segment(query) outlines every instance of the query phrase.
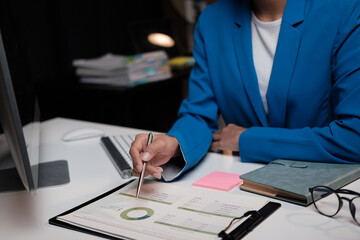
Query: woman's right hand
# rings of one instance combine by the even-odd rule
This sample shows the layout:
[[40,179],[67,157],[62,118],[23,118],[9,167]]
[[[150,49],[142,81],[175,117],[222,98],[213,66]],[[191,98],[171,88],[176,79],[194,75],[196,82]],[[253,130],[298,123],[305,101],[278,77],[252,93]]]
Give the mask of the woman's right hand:
[[179,154],[180,152],[179,144],[178,140],[174,137],[162,134],[154,134],[153,142],[149,145],[147,145],[148,134],[138,134],[132,144],[129,152],[132,158],[133,162],[133,176],[139,176],[143,168],[143,160],[148,162],[145,174],[145,176],[150,175],[156,178],[160,179],[163,170],[160,166],[166,163],[173,157]]

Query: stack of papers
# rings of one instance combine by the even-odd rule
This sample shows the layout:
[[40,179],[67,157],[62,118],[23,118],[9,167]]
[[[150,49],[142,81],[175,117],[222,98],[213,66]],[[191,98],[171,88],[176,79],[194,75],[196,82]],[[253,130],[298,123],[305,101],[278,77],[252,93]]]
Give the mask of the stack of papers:
[[76,73],[80,78],[80,82],[84,83],[123,86],[133,86],[138,84],[162,80],[166,79],[171,77],[171,72],[168,63],[168,55],[163,51],[154,51],[156,52],[151,52],[128,56],[120,55],[116,55],[109,53],[101,57],[93,59],[78,59],[73,61],[73,66],[76,67]]

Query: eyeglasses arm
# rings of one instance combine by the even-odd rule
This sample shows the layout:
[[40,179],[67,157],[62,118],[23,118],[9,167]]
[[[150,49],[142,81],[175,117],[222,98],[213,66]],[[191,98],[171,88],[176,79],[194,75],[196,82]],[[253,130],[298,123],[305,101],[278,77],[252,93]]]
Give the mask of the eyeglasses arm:
[[356,195],[360,196],[360,193],[350,190],[346,189],[337,189],[339,190],[334,190],[334,192],[338,193],[347,194]]

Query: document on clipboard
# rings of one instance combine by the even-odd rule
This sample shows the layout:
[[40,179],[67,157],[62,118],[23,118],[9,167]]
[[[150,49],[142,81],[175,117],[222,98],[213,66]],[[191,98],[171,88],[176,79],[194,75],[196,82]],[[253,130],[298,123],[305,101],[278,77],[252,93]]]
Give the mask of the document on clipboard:
[[253,197],[205,189],[188,188],[172,184],[153,181],[144,181],[141,197],[135,198],[137,182],[132,180],[127,183],[49,220],[50,224],[56,225],[104,237],[116,239],[169,239],[173,240],[194,239],[219,239],[218,233],[227,227],[232,220],[250,210],[258,210],[267,204],[267,200],[263,198]]

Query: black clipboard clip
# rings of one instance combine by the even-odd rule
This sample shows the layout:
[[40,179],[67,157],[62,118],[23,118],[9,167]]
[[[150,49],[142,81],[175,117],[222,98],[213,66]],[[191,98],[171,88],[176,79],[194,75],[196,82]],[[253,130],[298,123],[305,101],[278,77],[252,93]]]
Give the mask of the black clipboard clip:
[[[266,205],[259,210],[258,211],[254,210],[246,212],[243,216],[236,218],[232,220],[227,228],[221,231],[218,235],[220,237],[224,240],[235,240],[242,239],[245,235],[251,231],[258,225],[274,212],[282,205],[280,203],[272,202],[268,202]],[[230,233],[226,233],[227,230],[231,227],[234,222],[234,221],[239,220],[247,216],[251,216],[247,219],[232,231]]]

